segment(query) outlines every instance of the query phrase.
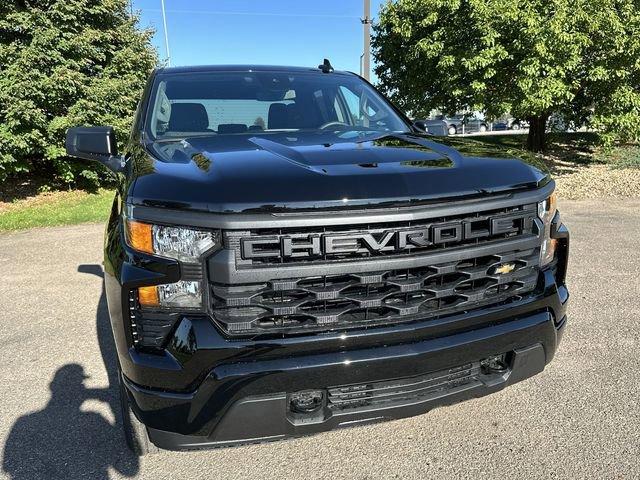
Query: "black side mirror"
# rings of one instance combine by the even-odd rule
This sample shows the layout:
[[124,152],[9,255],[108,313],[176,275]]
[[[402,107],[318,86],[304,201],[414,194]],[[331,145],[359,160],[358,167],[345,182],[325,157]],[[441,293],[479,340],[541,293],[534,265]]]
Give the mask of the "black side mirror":
[[123,170],[125,162],[123,157],[117,155],[117,144],[114,129],[111,127],[76,127],[68,129],[66,137],[66,151],[68,155],[88,160],[100,162],[114,172],[119,172]]
[[428,126],[426,122],[419,120],[413,122],[413,126],[417,129],[424,132],[429,132]]
[[439,120],[418,120],[413,122],[414,128],[427,133],[434,136],[448,136],[448,131],[449,125],[445,121]]

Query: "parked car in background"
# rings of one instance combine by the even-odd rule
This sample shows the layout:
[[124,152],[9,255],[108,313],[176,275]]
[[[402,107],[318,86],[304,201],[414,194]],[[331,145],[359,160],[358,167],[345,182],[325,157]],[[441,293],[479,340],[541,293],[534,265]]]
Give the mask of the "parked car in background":
[[488,123],[483,119],[478,118],[474,115],[455,115],[451,117],[447,117],[444,115],[438,115],[434,119],[444,121],[447,125],[448,134],[451,135],[466,133],[484,132],[488,130]]
[[515,130],[515,131],[523,129],[529,128],[529,125],[527,121],[511,118],[505,118],[503,117],[498,121],[492,124],[491,130],[496,131]]
[[547,122],[546,129],[547,132],[559,132],[576,131],[575,125],[569,122],[559,114],[552,114],[549,118]]
[[512,119],[509,125],[509,129],[514,130],[528,129],[529,128],[529,124],[527,121],[518,119]]

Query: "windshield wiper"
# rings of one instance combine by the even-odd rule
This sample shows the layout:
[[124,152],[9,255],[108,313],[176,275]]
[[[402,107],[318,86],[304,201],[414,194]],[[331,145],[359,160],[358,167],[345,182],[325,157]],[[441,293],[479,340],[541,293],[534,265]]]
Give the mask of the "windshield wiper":
[[362,143],[374,141],[382,139],[386,137],[396,137],[396,138],[401,135],[405,135],[413,133],[414,132],[407,131],[397,132],[393,132],[389,131],[391,132],[381,132],[380,135],[374,136],[375,137],[364,138],[355,142],[356,143]]
[[219,135],[216,133],[212,132],[208,134],[187,135],[183,136],[171,136],[162,138],[158,138],[154,140],[157,143],[165,143],[178,142],[190,139],[199,138],[205,138]]

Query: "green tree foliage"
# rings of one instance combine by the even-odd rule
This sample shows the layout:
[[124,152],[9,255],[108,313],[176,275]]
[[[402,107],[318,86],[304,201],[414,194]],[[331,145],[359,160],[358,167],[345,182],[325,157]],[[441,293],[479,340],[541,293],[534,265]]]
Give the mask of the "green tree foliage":
[[449,113],[467,108],[484,111],[492,118],[507,112],[531,123],[528,144],[529,149],[537,151],[545,147],[545,124],[552,114],[574,125],[588,124],[601,130],[606,140],[638,141],[640,134],[640,2],[636,0],[397,0],[386,3],[374,28],[374,53],[378,62],[376,70],[382,88],[399,106],[421,117],[436,107]]
[[12,175],[34,171],[51,175],[52,179],[69,183],[77,182],[81,176],[96,184],[103,172],[96,166],[83,162],[70,162],[65,159],[64,138],[67,127],[81,125],[113,125],[121,140],[128,135],[134,111],[146,78],[157,62],[157,55],[150,43],[152,31],[138,29],[137,17],[131,15],[128,0],[1,0],[0,5],[0,182]]

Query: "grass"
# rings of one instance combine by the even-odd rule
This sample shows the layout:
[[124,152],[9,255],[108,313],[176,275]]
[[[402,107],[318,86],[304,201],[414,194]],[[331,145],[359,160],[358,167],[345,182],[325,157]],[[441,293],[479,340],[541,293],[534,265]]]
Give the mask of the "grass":
[[524,160],[547,171],[553,171],[555,161],[567,162],[579,165],[585,165],[597,161],[594,155],[598,148],[598,135],[591,133],[552,133],[547,136],[547,151],[543,154],[530,153],[526,148],[527,135],[502,135],[478,137],[473,137],[477,141],[502,147],[512,152]]
[[80,190],[50,192],[8,202],[0,202],[0,232],[12,231],[37,227],[66,225],[95,222],[103,222],[107,219],[114,197],[114,190],[100,189],[96,193],[91,193]]
[[613,169],[628,168],[640,168],[640,145],[621,145],[607,148],[600,145],[597,133],[583,132],[574,133],[564,132],[548,134],[547,151],[543,154],[535,154],[526,150],[526,135],[500,135],[471,137],[476,141],[480,143],[500,146],[531,164],[554,174],[565,174],[574,173],[579,169],[593,165],[608,165]]
[[629,146],[615,147],[600,153],[601,160],[606,163],[610,164],[612,168],[620,169],[631,168],[640,169],[640,146],[634,145],[636,146]]
[[[563,132],[559,133],[547,133],[547,144],[549,149],[554,150],[560,147],[565,146],[577,151],[582,151],[589,150],[599,143],[599,139],[597,133],[587,132]],[[525,149],[528,136],[524,133],[520,135],[490,135],[469,137],[484,143],[488,143],[521,150]]]

